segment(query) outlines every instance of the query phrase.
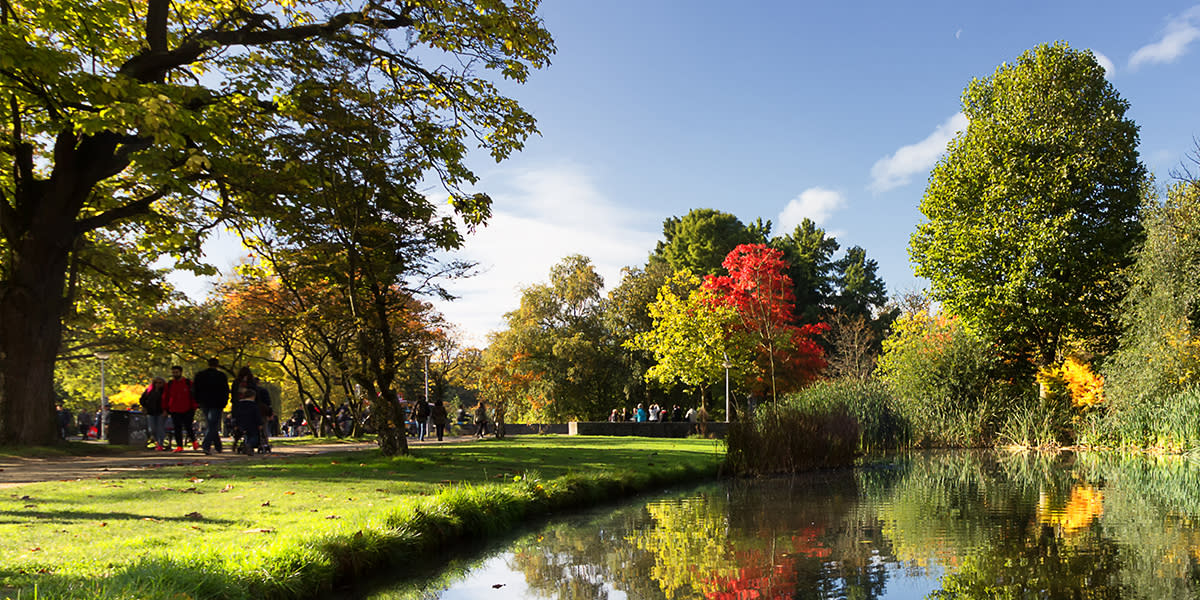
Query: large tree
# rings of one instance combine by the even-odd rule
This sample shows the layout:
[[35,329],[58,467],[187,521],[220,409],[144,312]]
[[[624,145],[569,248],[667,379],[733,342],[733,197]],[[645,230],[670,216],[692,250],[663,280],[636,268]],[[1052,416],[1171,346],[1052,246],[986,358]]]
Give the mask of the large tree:
[[606,300],[601,294],[604,282],[587,257],[572,254],[551,268],[549,283],[531,285],[523,290],[519,307],[505,315],[507,328],[493,335],[484,356],[485,372],[491,372],[493,382],[504,381],[507,408],[516,416],[550,422],[568,420],[596,420],[606,416],[621,389],[623,369],[618,349],[603,322]]
[[689,270],[700,276],[719,274],[722,270],[722,262],[732,249],[741,244],[765,243],[770,233],[771,224],[760,219],[748,226],[743,223],[734,215],[713,209],[693,209],[682,217],[671,217],[665,220],[663,226],[664,240],[658,243],[651,260],[665,260],[673,271]]
[[836,284],[833,257],[839,248],[839,243],[811,219],[805,218],[792,232],[771,239],[770,246],[781,251],[788,266],[787,273],[793,282],[796,317],[800,323],[816,323],[822,321],[834,294]]
[[[476,179],[464,162],[469,142],[478,143],[499,160],[519,148],[535,127],[532,116],[479,75],[481,69],[519,82],[547,63],[554,44],[536,14],[537,0],[492,1],[438,0],[416,3],[391,3],[372,0],[300,0],[292,2],[209,0],[145,1],[6,0],[0,3],[0,118],[5,142],[0,145],[0,424],[0,443],[37,444],[54,440],[52,376],[62,337],[63,319],[71,307],[68,276],[83,257],[81,248],[118,237],[193,262],[203,236],[239,199],[238,184],[271,185],[276,179],[242,177],[274,159],[271,132],[305,118],[297,98],[310,92],[310,82],[330,83],[329,69],[351,70],[346,87],[329,89],[345,106],[376,105],[382,96],[391,112],[385,121],[403,137],[410,168],[435,173],[468,224],[478,224],[488,216],[488,198],[460,191]],[[370,91],[351,86],[370,80]]]
[[1110,347],[1116,330],[1111,308],[1121,295],[1116,274],[1128,264],[1142,234],[1137,217],[1140,190],[1147,174],[1137,155],[1138,127],[1125,115],[1129,105],[1106,79],[1092,52],[1074,50],[1061,43],[1039,46],[1022,54],[1015,62],[1002,64],[991,77],[973,80],[962,94],[962,105],[970,125],[949,144],[947,153],[934,167],[920,208],[926,219],[912,236],[910,250],[918,275],[930,279],[936,297],[950,313],[960,315],[969,328],[1000,345],[1007,354],[1041,365],[1053,364],[1065,342],[1081,342],[1101,350]]

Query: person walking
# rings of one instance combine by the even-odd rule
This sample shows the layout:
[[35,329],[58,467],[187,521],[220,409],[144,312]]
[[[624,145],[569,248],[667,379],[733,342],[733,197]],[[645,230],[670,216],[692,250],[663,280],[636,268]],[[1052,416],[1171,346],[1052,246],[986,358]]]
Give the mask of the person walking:
[[169,451],[171,444],[166,438],[166,432],[163,399],[166,384],[166,380],[161,377],[154,377],[139,399],[139,403],[147,417],[149,427],[155,441],[155,451]]
[[199,445],[197,441],[193,425],[194,415],[197,405],[194,398],[193,385],[192,381],[182,376],[183,370],[181,366],[171,366],[171,380],[166,382],[163,395],[165,409],[170,413],[174,429],[176,446],[173,452],[183,452],[183,434],[185,430],[194,450],[199,450]]
[[476,427],[475,437],[482,438],[487,434],[487,411],[486,404],[480,399],[474,412],[474,420]]
[[206,430],[201,446],[205,454],[210,454],[214,448],[219,453],[223,451],[220,433],[223,412],[230,399],[230,390],[228,378],[224,372],[219,369],[219,361],[215,358],[210,358],[207,363],[209,367],[195,374],[194,389],[196,400],[203,414],[206,426]]
[[428,431],[428,422],[431,412],[431,408],[428,402],[423,398],[416,400],[414,411],[414,418],[416,423],[418,438],[419,441],[424,441]]
[[436,399],[430,411],[430,418],[435,428],[438,441],[443,441],[444,432],[448,422],[448,414],[443,402],[441,399]]
[[255,450],[259,445],[259,422],[261,414],[259,405],[257,400],[259,384],[249,367],[241,367],[231,389],[232,409],[233,417],[238,428],[244,436],[241,452],[248,455],[253,455]]

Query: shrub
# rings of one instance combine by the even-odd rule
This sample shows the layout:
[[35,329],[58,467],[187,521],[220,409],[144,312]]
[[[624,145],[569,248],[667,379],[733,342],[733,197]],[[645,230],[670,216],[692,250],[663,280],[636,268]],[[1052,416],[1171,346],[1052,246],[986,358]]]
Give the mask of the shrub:
[[1146,237],[1128,277],[1129,290],[1120,308],[1122,328],[1118,349],[1104,366],[1112,419],[1129,419],[1129,422],[1110,422],[1111,429],[1126,443],[1139,443],[1135,439],[1147,439],[1157,426],[1148,420],[1162,408],[1161,403],[1200,383],[1200,182],[1178,184],[1169,188],[1164,202],[1149,201],[1143,206],[1142,216]]
[[888,387],[896,401],[900,414],[910,424],[912,440],[916,445],[931,446],[947,445],[976,446],[990,442],[1012,401],[1008,385],[999,381],[1003,366],[990,346],[965,329],[958,318],[934,313],[926,307],[905,314],[896,321],[892,334],[883,341],[883,352],[879,359],[876,374]]
[[906,447],[909,442],[909,426],[897,409],[896,403],[885,384],[877,381],[844,378],[818,382],[786,397],[785,403],[807,414],[846,414],[854,420],[859,431],[858,451],[864,453]]
[[786,403],[775,403],[761,406],[750,419],[732,423],[726,434],[726,468],[734,475],[757,476],[775,473],[793,473],[815,468],[851,465],[855,456],[859,437],[858,428],[853,418],[843,412],[816,414],[808,413]]

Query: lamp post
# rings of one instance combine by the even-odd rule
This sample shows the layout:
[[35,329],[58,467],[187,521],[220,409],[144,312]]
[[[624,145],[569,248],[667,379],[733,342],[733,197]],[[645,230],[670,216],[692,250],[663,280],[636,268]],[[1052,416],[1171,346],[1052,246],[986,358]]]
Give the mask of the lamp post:
[[724,359],[722,365],[725,370],[725,411],[726,417],[725,422],[727,423],[731,422],[731,404],[730,397],[729,374],[729,370],[732,365],[729,360],[727,354],[723,354]]
[[97,352],[93,355],[100,361],[100,393],[101,413],[100,422],[98,425],[99,439],[107,439],[108,428],[107,423],[109,411],[109,406],[107,396],[105,392],[106,383],[105,378],[106,373],[105,368],[106,361],[111,358],[111,354],[107,352]]

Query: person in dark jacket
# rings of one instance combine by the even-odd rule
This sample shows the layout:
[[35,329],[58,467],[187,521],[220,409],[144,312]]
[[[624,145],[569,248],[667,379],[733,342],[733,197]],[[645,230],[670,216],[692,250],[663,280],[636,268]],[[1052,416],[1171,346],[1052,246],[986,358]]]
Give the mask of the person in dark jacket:
[[243,367],[239,372],[232,386],[231,394],[232,404],[232,411],[237,428],[245,435],[245,441],[241,448],[242,452],[251,456],[259,445],[259,433],[260,409],[257,401],[259,384],[249,367]]
[[159,377],[154,377],[150,385],[141,395],[139,403],[147,417],[149,427],[156,444],[155,451],[165,451],[170,449],[170,443],[166,438],[165,417],[163,407],[163,396],[166,384],[165,378]]
[[430,411],[430,416],[436,430],[437,440],[442,442],[445,429],[448,422],[448,414],[443,402],[441,399],[436,399]]
[[219,453],[223,451],[220,433],[223,412],[228,403],[230,396],[230,389],[227,375],[219,369],[219,361],[215,358],[209,358],[208,367],[195,375],[194,384],[194,390],[195,398],[203,414],[206,425],[206,432],[201,446],[205,454],[210,454],[213,448]]
[[429,403],[423,398],[416,401],[414,412],[414,417],[416,422],[419,440],[423,442],[428,432],[428,421],[431,413]]

